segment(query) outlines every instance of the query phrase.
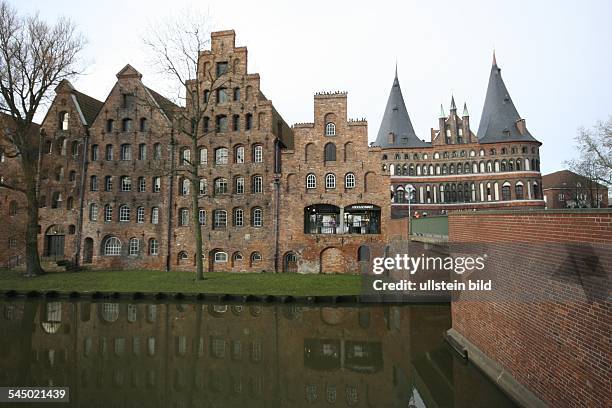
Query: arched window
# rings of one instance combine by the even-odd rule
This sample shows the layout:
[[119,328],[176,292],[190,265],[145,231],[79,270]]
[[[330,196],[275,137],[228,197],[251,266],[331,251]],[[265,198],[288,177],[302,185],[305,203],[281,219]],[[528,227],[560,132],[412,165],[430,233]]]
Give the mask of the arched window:
[[256,207],[252,209],[251,219],[251,223],[253,227],[261,227],[263,224],[263,213],[261,208],[257,207]]
[[336,187],[336,178],[334,174],[332,173],[328,173],[325,178],[325,185],[326,189],[335,189]]
[[180,190],[179,193],[184,196],[189,194],[190,182],[190,180],[186,178],[183,178],[180,183],[180,187],[179,185]]
[[142,143],[138,145],[138,160],[146,160],[147,158],[147,148],[146,144]]
[[121,205],[119,208],[119,221],[122,222],[129,222],[130,220],[130,207],[127,205]]
[[227,116],[225,115],[217,115],[215,119],[216,121],[216,132],[226,132],[227,130]]
[[111,205],[110,204],[106,204],[104,208],[104,221],[106,222],[110,222],[112,221],[112,217],[113,209]]
[[522,182],[518,182],[515,186],[515,195],[517,200],[521,200],[524,199],[524,190]]
[[225,229],[227,226],[227,211],[223,210],[214,210],[213,213],[213,229]]
[[153,156],[154,160],[161,160],[162,158],[162,147],[160,143],[155,143],[153,146]]
[[146,192],[146,178],[144,177],[139,177],[138,180],[138,191],[141,192]]
[[146,118],[142,117],[144,118],[141,118],[139,124],[139,128],[140,132],[145,132],[149,130],[148,126],[148,122]]
[[139,238],[130,238],[129,245],[129,255],[134,256],[139,254],[140,246],[140,241],[137,239]]
[[207,217],[206,214],[206,210],[201,208],[200,208],[198,212],[198,217],[199,223],[201,226],[205,226],[206,224]]
[[208,160],[207,153],[207,148],[199,148],[198,152],[199,160],[200,165],[204,165],[207,164]]
[[503,201],[507,201],[511,200],[511,193],[510,184],[508,183],[504,183],[504,184],[502,187],[502,199]]
[[199,195],[206,195],[207,193],[207,179],[205,178],[200,178],[199,183]]
[[138,207],[137,210],[137,223],[144,223],[145,221],[145,208],[143,207]]
[[131,190],[131,177],[129,176],[121,176],[120,181],[120,183],[121,191],[126,192],[132,191]]
[[261,145],[255,145],[253,149],[253,162],[258,163],[264,162],[263,161],[263,146]]
[[114,236],[110,236],[105,240],[104,245],[104,255],[107,256],[117,256],[121,255],[121,249],[122,245],[120,240],[116,237]]
[[305,147],[305,161],[307,162],[316,160],[315,159],[315,147],[314,143],[308,143]]
[[262,176],[258,175],[254,175],[252,179],[252,192],[255,193],[262,193],[263,191],[263,180]]
[[74,204],[73,197],[69,196],[67,199],[66,204],[66,209],[70,210],[73,209]]
[[336,134],[336,127],[334,123],[332,122],[330,122],[326,124],[325,131],[325,135],[328,136],[335,136]]
[[220,252],[215,252],[214,258],[214,262],[217,263],[223,263],[227,262],[228,258],[228,256],[226,252],[218,251]]
[[254,262],[258,262],[262,260],[262,256],[260,252],[259,252],[256,251],[251,254],[251,261]]
[[244,163],[245,161],[245,150],[244,146],[240,145],[235,147],[234,148],[234,159],[235,163],[240,164]]
[[77,141],[73,141],[71,144],[71,154],[73,157],[77,157],[79,153],[79,142]]
[[159,208],[157,207],[153,207],[151,210],[151,224],[158,224],[159,222]]
[[235,177],[234,190],[235,194],[244,194],[244,189],[245,181],[244,177],[240,176],[236,176],[238,177]]
[[92,221],[97,221],[98,211],[98,206],[96,203],[92,203],[89,207],[89,220]]
[[159,246],[158,242],[155,238],[151,238],[150,240],[149,238],[149,250],[148,248],[149,255],[153,256],[157,256],[158,254]]
[[191,163],[190,158],[190,149],[186,147],[183,147],[181,150],[181,165],[188,165]]
[[124,132],[131,131],[133,127],[132,126],[132,120],[129,118],[124,118],[122,121],[122,131]]
[[225,178],[218,178],[214,180],[215,191],[215,195],[223,194],[227,194],[228,190],[227,185],[227,179]]
[[345,188],[350,189],[354,188],[355,186],[355,175],[352,173],[347,173],[345,176]]
[[113,145],[111,144],[107,144],[105,148],[105,160],[108,161],[112,161],[113,159]]
[[221,148],[217,148],[215,151],[215,164],[218,165],[224,165],[228,163],[228,149],[223,147]]
[[[236,87],[233,91],[233,100],[236,101],[240,101],[240,88]],[[236,73],[235,71],[234,73]]]
[[311,173],[312,174],[308,174],[306,178],[306,188],[309,189],[315,189],[316,187],[316,177],[315,175]]
[[233,211],[233,226],[238,227],[242,227],[244,224],[244,210],[240,208],[235,208]]
[[188,260],[188,255],[186,251],[180,251],[178,254],[178,260],[180,261],[184,261]]
[[114,129],[114,120],[112,119],[108,119],[106,122],[106,132],[112,132]]
[[324,161],[336,161],[336,148],[335,144],[331,143],[327,143],[324,148]]
[[180,208],[179,211],[179,226],[185,226],[189,225],[189,210],[186,208]]
[[59,118],[61,129],[65,131],[69,129],[69,113],[65,111],[64,111],[60,113]]
[[245,116],[245,130],[248,131],[252,129],[253,125],[253,116],[251,113],[247,113]]

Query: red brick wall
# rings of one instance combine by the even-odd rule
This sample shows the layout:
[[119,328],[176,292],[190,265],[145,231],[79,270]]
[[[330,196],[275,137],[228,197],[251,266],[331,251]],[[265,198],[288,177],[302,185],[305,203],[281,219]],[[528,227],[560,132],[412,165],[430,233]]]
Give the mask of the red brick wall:
[[[472,213],[458,212],[449,214],[449,238],[452,243],[486,243],[489,249],[507,247],[507,258],[501,257],[503,265],[488,265],[488,269],[500,269],[511,283],[510,289],[489,294],[486,300],[463,300],[452,302],[453,328],[461,333],[488,356],[499,363],[516,379],[551,406],[599,406],[609,398],[612,387],[610,372],[612,365],[609,336],[612,331],[612,304],[607,297],[585,298],[586,288],[578,282],[557,282],[543,276],[544,264],[558,268],[568,244],[580,244],[577,250],[597,255],[604,274],[603,294],[608,293],[611,261],[609,246],[612,242],[612,210],[584,210],[580,211],[496,211]],[[579,268],[575,264],[568,269],[575,270]],[[533,295],[530,301],[525,300],[527,295]]]

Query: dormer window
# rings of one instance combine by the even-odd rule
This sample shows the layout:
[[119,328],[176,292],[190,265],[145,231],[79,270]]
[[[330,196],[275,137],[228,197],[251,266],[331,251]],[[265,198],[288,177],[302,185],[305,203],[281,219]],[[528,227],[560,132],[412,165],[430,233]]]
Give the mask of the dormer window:
[[335,136],[336,134],[336,127],[334,123],[332,122],[330,122],[326,124],[325,131],[325,135],[328,136]]
[[388,135],[388,143],[393,144],[395,143],[395,134],[391,132]]

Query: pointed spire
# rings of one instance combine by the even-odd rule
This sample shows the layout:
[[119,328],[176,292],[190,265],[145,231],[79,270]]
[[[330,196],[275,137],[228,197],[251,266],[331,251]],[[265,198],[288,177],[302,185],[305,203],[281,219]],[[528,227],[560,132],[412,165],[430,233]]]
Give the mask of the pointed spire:
[[398,76],[398,66],[397,59],[396,57],[395,68],[395,77],[397,80]]
[[452,112],[457,110],[454,98],[454,95],[452,95],[451,98],[451,104],[450,106],[451,114]]
[[443,104],[440,104],[440,114],[439,118],[446,118],[445,112],[444,109]]
[[468,103],[464,102],[463,112],[462,116],[464,117],[468,117],[469,116],[468,107],[467,109],[467,104]]
[[[415,132],[406,108],[396,70],[396,75],[394,79],[377,137],[375,145],[383,148],[400,147],[427,147],[431,145],[419,139]],[[393,137],[388,136],[393,133]]]
[[528,131],[525,127],[522,132],[517,125],[521,118],[509,94],[501,75],[501,69],[496,65],[495,58],[490,73],[486,95],[477,135],[480,143],[494,143],[508,141],[527,141],[538,142]]
[[493,50],[493,55],[492,66],[497,67],[497,63],[496,58],[495,50]]

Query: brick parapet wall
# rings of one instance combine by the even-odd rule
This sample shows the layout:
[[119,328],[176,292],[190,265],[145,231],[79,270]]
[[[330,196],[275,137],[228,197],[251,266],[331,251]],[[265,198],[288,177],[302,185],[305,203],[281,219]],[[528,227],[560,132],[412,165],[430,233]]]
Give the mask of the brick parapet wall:
[[[449,215],[449,238],[452,243],[486,244],[490,250],[498,251],[505,246],[508,254],[487,267],[503,274],[511,289],[487,294],[485,302],[476,295],[467,300],[454,301],[452,305],[453,328],[480,349],[484,354],[498,363],[514,378],[550,406],[598,406],[608,399],[612,388],[610,373],[612,362],[609,337],[612,330],[612,304],[609,300],[610,264],[609,248],[612,243],[612,210],[547,210],[454,212]],[[581,275],[580,267],[575,263],[565,269],[575,271],[574,276],[564,275],[569,280],[555,281],[541,272],[547,268],[563,268],[559,263],[567,253],[568,246],[588,257],[595,255],[599,263],[599,281],[608,297],[589,299],[587,289],[582,280],[595,279],[591,276]],[[527,295],[532,295],[532,301],[525,301]],[[460,298],[465,299],[468,293],[462,292]],[[543,293],[547,294],[545,299],[538,297]]]

